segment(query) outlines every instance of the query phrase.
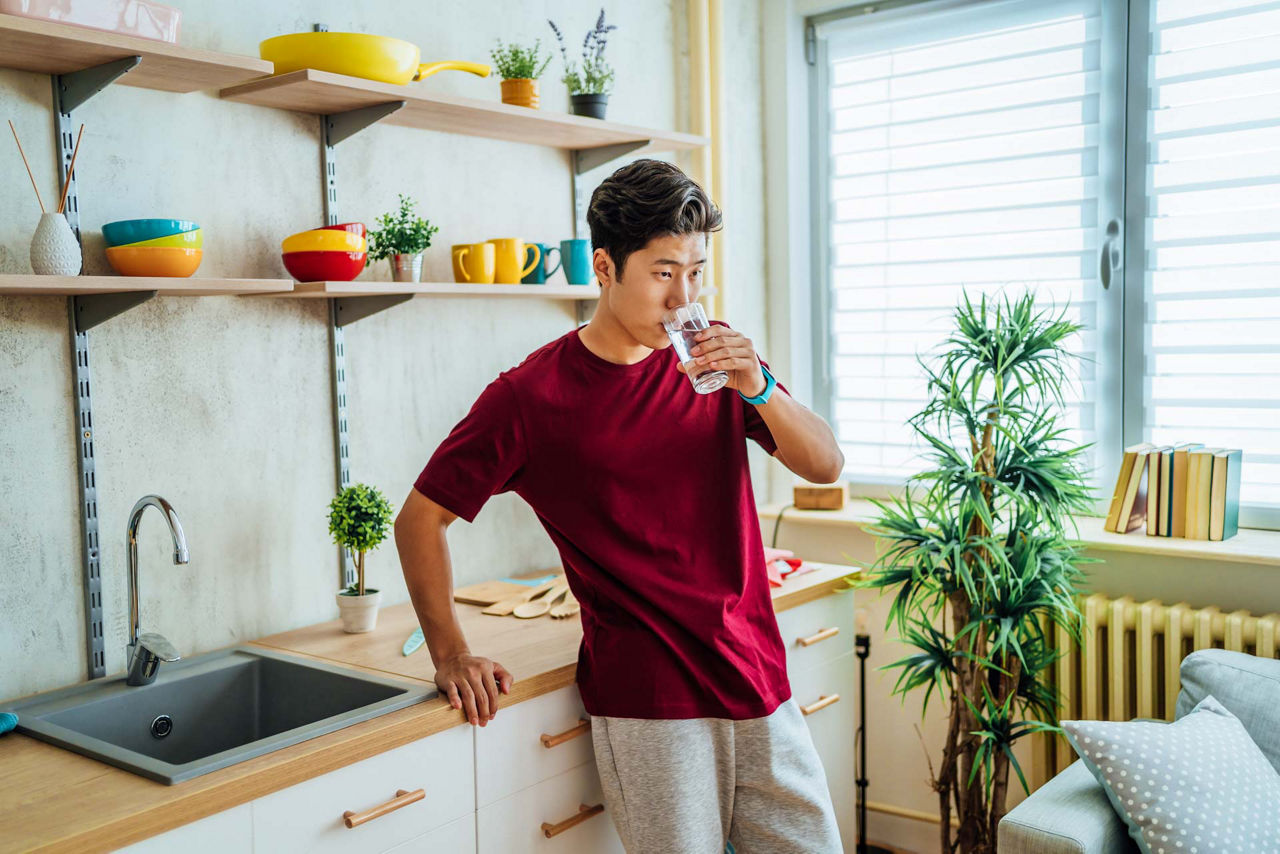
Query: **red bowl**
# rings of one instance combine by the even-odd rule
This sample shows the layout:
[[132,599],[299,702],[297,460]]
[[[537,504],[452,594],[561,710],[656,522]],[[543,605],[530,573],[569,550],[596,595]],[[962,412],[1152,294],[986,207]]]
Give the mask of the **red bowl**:
[[285,267],[296,280],[304,282],[317,281],[349,281],[355,279],[365,267],[367,253],[357,252],[325,251],[306,251],[302,252],[282,253],[282,259]]
[[356,234],[363,238],[367,238],[365,223],[357,222],[351,222],[321,227],[326,230],[341,230]]

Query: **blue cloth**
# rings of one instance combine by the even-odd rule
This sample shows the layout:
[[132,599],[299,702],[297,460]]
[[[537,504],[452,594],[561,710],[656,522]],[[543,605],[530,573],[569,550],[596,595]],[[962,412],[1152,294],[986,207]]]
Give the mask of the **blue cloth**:
[[16,728],[18,717],[15,713],[4,712],[0,714],[0,735]]

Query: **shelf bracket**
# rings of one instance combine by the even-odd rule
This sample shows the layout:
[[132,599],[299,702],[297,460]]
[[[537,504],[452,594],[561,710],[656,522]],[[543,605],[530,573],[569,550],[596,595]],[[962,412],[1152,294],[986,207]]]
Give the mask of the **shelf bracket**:
[[133,291],[99,294],[77,295],[72,298],[72,309],[75,328],[78,333],[86,332],[107,320],[149,300],[157,295],[157,289],[147,291]]
[[407,102],[404,99],[360,108],[340,113],[323,115],[326,146],[334,146],[361,131],[385,117],[392,114],[405,106]]
[[572,153],[573,167],[571,171],[571,179],[574,210],[574,237],[579,238],[587,237],[586,212],[588,201],[585,189],[581,186],[580,175],[649,145],[652,140],[637,140],[587,149],[575,149]]
[[340,327],[345,326],[411,299],[415,295],[411,293],[368,296],[338,297],[332,298],[335,305],[335,324]]

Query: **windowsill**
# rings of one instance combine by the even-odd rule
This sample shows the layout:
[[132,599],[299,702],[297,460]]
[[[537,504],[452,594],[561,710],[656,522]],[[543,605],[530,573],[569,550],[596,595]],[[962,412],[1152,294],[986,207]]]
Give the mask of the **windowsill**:
[[[1241,528],[1236,536],[1226,541],[1209,541],[1149,536],[1142,530],[1123,535],[1103,530],[1103,517],[1076,517],[1080,540],[1096,550],[1143,553],[1151,555],[1165,555],[1183,558],[1280,566],[1280,531]],[[789,506],[782,522],[861,528],[877,519],[878,509],[868,500],[855,498],[848,501],[845,508],[840,510],[799,510]],[[758,505],[758,512],[763,528],[767,531],[771,529],[784,505]]]

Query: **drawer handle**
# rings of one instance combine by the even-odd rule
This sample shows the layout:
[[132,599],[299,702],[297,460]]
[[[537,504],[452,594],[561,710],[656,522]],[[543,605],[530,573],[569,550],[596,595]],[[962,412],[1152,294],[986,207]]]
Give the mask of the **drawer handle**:
[[801,710],[804,715],[808,716],[839,701],[840,695],[837,693],[829,695],[822,695],[819,700],[806,706],[801,706]]
[[554,735],[542,734],[540,737],[542,744],[547,748],[551,748],[584,734],[590,730],[591,724],[589,718],[580,718],[579,723],[572,728],[561,733]]
[[798,645],[806,647],[835,636],[839,633],[839,626],[822,629],[811,636],[797,639]]
[[550,838],[604,811],[604,804],[590,806],[580,803],[579,812],[573,816],[556,824],[543,822],[541,828],[546,838]]
[[408,790],[399,789],[393,799],[360,813],[348,810],[343,813],[343,819],[347,828],[353,828],[367,822],[380,817],[410,804],[425,799],[425,793],[424,789]]

